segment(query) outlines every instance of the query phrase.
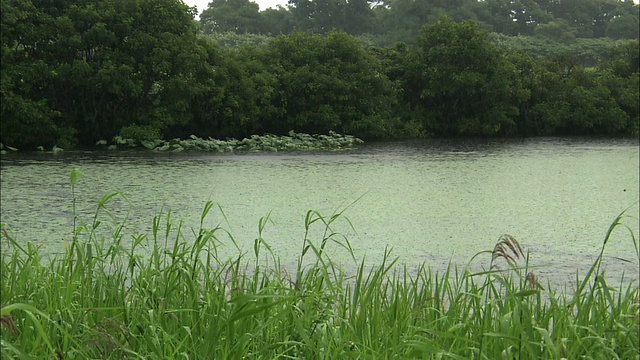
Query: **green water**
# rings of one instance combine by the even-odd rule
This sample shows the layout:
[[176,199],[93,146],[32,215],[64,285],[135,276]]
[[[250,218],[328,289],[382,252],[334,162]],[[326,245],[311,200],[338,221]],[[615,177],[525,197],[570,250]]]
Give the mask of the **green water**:
[[[1,159],[1,221],[20,242],[33,241],[43,244],[43,251],[58,252],[73,232],[72,198],[69,174],[74,167],[85,173],[76,189],[78,222],[90,222],[100,197],[119,190],[127,199],[117,198],[109,206],[119,222],[127,216],[127,234],[150,231],[153,215],[171,210],[173,220],[183,219],[185,229],[195,228],[207,200],[215,201],[224,211],[227,221],[217,212],[207,219],[208,227],[219,224],[231,232],[243,251],[252,253],[260,217],[271,214],[264,236],[285,264],[294,262],[302,246],[305,213],[312,208],[328,216],[357,200],[345,213],[355,230],[345,221],[340,221],[335,228],[349,238],[357,256],[371,264],[378,263],[386,247],[411,267],[421,262],[442,270],[450,260],[463,265],[478,251],[491,250],[501,234],[512,234],[531,254],[531,263],[540,266],[537,277],[556,282],[572,279],[577,271],[584,272],[596,257],[610,223],[623,210],[632,205],[626,224],[638,235],[639,148],[637,140],[528,139],[516,140],[417,141],[369,144],[349,152],[200,154],[172,154],[143,152],[113,153],[77,152],[60,154],[12,154]],[[637,278],[638,265],[628,233],[618,231],[606,251],[607,274],[617,277],[624,272]],[[348,263],[346,252],[334,246],[332,255],[338,261]],[[478,259],[476,267],[489,266],[490,254]],[[100,229],[108,234],[111,221],[105,216]],[[229,242],[225,240],[221,252],[235,253]],[[317,239],[320,230],[312,234]]]

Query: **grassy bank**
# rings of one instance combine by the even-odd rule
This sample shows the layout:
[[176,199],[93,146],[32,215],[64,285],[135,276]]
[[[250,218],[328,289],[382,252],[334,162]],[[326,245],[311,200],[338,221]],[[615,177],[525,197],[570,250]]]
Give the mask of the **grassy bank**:
[[[599,268],[602,253],[589,272],[571,283],[572,292],[556,291],[537,281],[535,271],[527,266],[529,256],[512,236],[500,236],[483,273],[454,268],[434,274],[425,263],[417,272],[399,264],[388,254],[374,268],[365,269],[364,262],[355,263],[358,271],[348,273],[325,254],[326,248],[339,246],[353,255],[349,242],[334,231],[333,225],[339,214],[327,218],[311,210],[304,221],[308,235],[315,226],[325,230],[321,239],[301,238],[297,268],[284,268],[261,235],[268,218],[261,220],[252,252],[228,259],[218,257],[219,241],[234,241],[221,227],[205,228],[204,221],[214,204],[208,202],[203,213],[200,229],[186,230],[168,214],[156,216],[149,235],[125,235],[123,223],[115,227],[111,238],[98,237],[95,232],[101,225],[97,214],[94,223],[76,226],[76,236],[67,245],[63,254],[45,259],[35,244],[19,245],[4,228],[2,233],[1,336],[1,358],[42,359],[178,359],[245,358],[338,359],[435,358],[480,359],[638,358],[639,315],[637,282],[611,289]],[[112,194],[99,203],[97,213],[108,213],[107,204]],[[610,234],[619,226],[622,215],[614,221],[603,244],[603,252]],[[637,256],[637,239],[631,234]]]

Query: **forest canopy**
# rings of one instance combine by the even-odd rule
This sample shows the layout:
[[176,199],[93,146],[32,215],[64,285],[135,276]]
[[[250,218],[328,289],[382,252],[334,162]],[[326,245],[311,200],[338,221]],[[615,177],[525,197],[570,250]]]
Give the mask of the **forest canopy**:
[[195,9],[178,0],[128,0],[74,1],[2,0],[1,26],[0,141],[6,145],[28,149],[38,147],[93,147],[98,141],[117,137],[144,141],[194,136],[219,138],[295,132],[322,133],[334,131],[371,139],[452,136],[618,135],[638,134],[639,80],[638,6],[630,1],[598,0],[564,1],[431,1],[291,0],[287,8],[261,10],[249,0],[213,0],[197,22]]
[[213,0],[201,14],[200,21],[204,33],[225,32],[264,34],[288,34],[294,30],[327,33],[333,30],[340,30],[352,35],[371,34],[379,44],[388,45],[398,42],[415,43],[423,25],[437,22],[444,14],[456,22],[472,20],[483,30],[510,36],[534,36],[542,38],[548,37],[561,41],[568,41],[578,38],[638,39],[638,5],[631,0],[417,0],[289,0],[286,7],[272,8],[260,11],[257,3],[249,0]]

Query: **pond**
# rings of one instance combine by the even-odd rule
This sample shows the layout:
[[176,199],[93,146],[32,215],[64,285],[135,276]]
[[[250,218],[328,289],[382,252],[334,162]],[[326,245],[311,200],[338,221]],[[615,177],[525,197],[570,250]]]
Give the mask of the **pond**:
[[[183,220],[186,234],[198,227],[201,213],[207,201],[214,201],[224,212],[224,218],[216,206],[205,225],[211,228],[219,224],[233,235],[241,250],[251,256],[260,218],[270,215],[263,236],[285,265],[295,263],[305,234],[304,221],[308,210],[315,210],[328,217],[337,211],[346,210],[333,228],[348,238],[357,258],[371,265],[379,264],[387,247],[411,269],[422,263],[442,272],[449,262],[463,267],[478,251],[491,250],[502,233],[514,236],[529,254],[539,280],[563,284],[586,271],[598,254],[608,227],[619,213],[631,206],[624,221],[638,237],[639,146],[636,139],[538,138],[534,139],[436,140],[369,143],[351,151],[331,152],[243,153],[232,154],[132,152],[67,152],[57,155],[42,153],[17,153],[3,156],[1,162],[1,222],[19,242],[33,241],[42,245],[42,251],[54,253],[61,251],[73,232],[73,197],[69,177],[72,168],[84,174],[75,188],[77,223],[89,223],[102,196],[118,190],[123,196],[114,198],[109,205],[118,223],[127,218],[126,238],[137,232],[149,233],[154,215],[171,211],[172,220]],[[618,229],[605,250],[607,275],[615,279],[624,274],[637,279],[638,261],[629,232]],[[350,265],[347,251],[330,243],[331,256],[337,261]],[[490,254],[483,254],[474,260],[477,268],[489,268]],[[221,252],[238,253],[229,242],[222,239]],[[100,228],[108,232],[115,226],[104,220]],[[318,239],[321,229],[313,228],[312,237]]]

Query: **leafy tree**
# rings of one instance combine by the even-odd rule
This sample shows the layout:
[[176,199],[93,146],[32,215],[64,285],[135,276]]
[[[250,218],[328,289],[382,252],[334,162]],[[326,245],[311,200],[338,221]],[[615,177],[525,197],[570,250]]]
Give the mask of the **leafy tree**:
[[555,129],[549,129],[556,134],[576,134],[580,135],[599,134],[617,134],[626,130],[629,122],[629,115],[619,107],[609,88],[605,84],[605,79],[601,74],[587,70],[580,66],[568,77],[563,78],[561,85],[553,88],[552,92],[546,101],[541,102],[539,106],[544,112],[544,121],[550,121],[547,119],[555,119]]
[[86,40],[85,50],[93,53],[92,57],[83,57],[61,65],[61,73],[65,73],[55,85],[57,94],[84,94],[78,99],[66,96],[56,101],[64,105],[63,113],[85,137],[85,141],[93,142],[102,137],[118,132],[121,128],[135,124],[160,132],[174,124],[187,123],[191,118],[188,110],[190,99],[198,89],[193,72],[201,61],[195,42],[195,29],[192,22],[193,10],[181,3],[171,0],[140,0],[136,1],[114,0],[101,3],[99,22],[91,28],[105,28],[101,43],[92,41],[91,32],[80,29],[80,37]]
[[628,77],[640,72],[640,43],[638,39],[635,40],[619,41],[609,48],[607,54],[603,56],[600,64],[600,68],[612,70],[615,75],[619,77]]
[[272,35],[287,34],[291,33],[293,31],[295,23],[291,12],[281,6],[277,6],[277,9],[269,8],[260,12],[261,20],[262,18],[261,24],[260,33]]
[[385,33],[394,39],[390,43],[398,41],[414,44],[423,25],[436,22],[441,16],[445,14],[444,10],[435,6],[429,1],[395,0],[389,3],[388,9],[381,8],[383,16],[381,20],[382,25],[378,32]]
[[575,31],[571,27],[567,21],[563,19],[558,19],[545,24],[541,24],[535,27],[533,32],[535,36],[540,37],[545,37],[553,41],[554,40],[558,41],[562,43],[568,44],[575,41]]
[[557,37],[549,36],[545,36],[541,34],[534,36],[508,36],[492,33],[490,36],[491,41],[506,51],[523,50],[535,59],[541,60],[558,57],[558,55],[567,56],[577,65],[582,65],[588,67],[596,66],[599,60],[607,56],[607,54],[612,44],[611,40],[607,38],[577,38],[573,41],[568,43],[560,42]]
[[374,26],[374,15],[369,0],[348,0],[346,1],[344,18],[345,16],[344,27],[340,29],[351,35],[357,35],[371,32]]
[[0,131],[1,141],[5,144],[18,147],[53,146],[64,134],[67,129],[63,129],[59,123],[60,114],[50,108],[46,100],[42,98],[43,90],[55,74],[48,64],[42,60],[43,54],[42,48],[53,39],[45,33],[42,27],[33,26],[36,21],[47,26],[55,20],[41,13],[31,2],[8,0],[1,2],[1,54],[0,67],[2,75],[0,81]]
[[222,60],[214,78],[214,87],[220,92],[213,103],[208,107],[210,112],[206,118],[204,126],[197,126],[192,132],[203,136],[210,136],[218,138],[231,137],[246,137],[253,134],[259,134],[272,131],[265,124],[265,119],[277,115],[279,110],[272,105],[275,90],[277,86],[276,79],[272,74],[268,72],[262,58],[265,50],[253,47],[245,47],[237,51],[221,51],[220,55]]
[[368,0],[289,0],[289,7],[296,25],[301,30],[309,30],[315,33],[326,34],[333,30],[341,30],[353,35],[361,34],[370,31],[373,21],[373,12],[369,4]]
[[598,68],[586,68],[580,65],[573,65],[571,71],[567,71],[566,65],[562,59],[551,61],[537,61],[522,55],[518,56],[511,55],[511,59],[519,71],[517,85],[520,106],[519,127],[526,135],[581,135],[604,134],[610,135],[638,133],[638,90],[632,87],[638,83],[637,72],[626,78],[616,76],[605,62]]
[[335,29],[341,29],[344,24],[342,14],[343,8],[345,4],[345,0],[289,0],[289,7],[294,19],[296,26],[301,30],[308,30],[316,33],[325,34]]
[[[15,89],[11,89],[10,79],[13,78],[8,75],[3,75],[0,106],[2,121],[0,124],[0,131],[2,134],[2,142],[11,146],[24,146],[30,148],[34,148],[41,145],[51,147],[57,143],[63,146],[67,147],[73,144],[68,142],[61,142],[60,139],[65,138],[65,131],[58,126],[57,121],[60,114],[52,110],[47,106],[45,101],[35,101],[15,93]],[[67,137],[67,141],[72,140]]]
[[483,2],[483,6],[488,10],[480,19],[492,25],[494,30],[500,33],[511,35],[531,35],[536,27],[540,24],[550,21],[552,17],[549,13],[546,7],[546,2],[538,0],[488,0]]
[[398,95],[399,101],[404,104],[409,104],[415,99],[419,99],[422,89],[422,83],[420,80],[422,69],[418,52],[412,47],[404,43],[399,42],[394,45],[383,48],[372,48],[368,51],[378,58],[385,74],[390,80],[396,83],[402,88]]
[[[558,41],[568,41],[566,34],[574,35],[581,38],[598,38],[608,36],[615,38],[633,38],[637,37],[638,5],[631,0],[488,0],[478,2],[474,10],[480,22],[491,26],[491,30],[502,34],[514,36],[519,35],[531,35],[540,28],[539,34],[560,36]],[[613,23],[613,29],[608,29]]]
[[640,44],[638,40],[619,41],[612,47],[607,55],[598,66],[602,73],[603,81],[620,108],[629,116],[627,128],[627,132],[633,134],[637,135],[640,129]]
[[343,32],[334,31],[325,36],[316,34],[295,32],[287,36],[278,36],[270,43],[264,58],[268,60],[270,72],[274,74],[278,80],[278,85],[275,90],[273,104],[277,109],[272,117],[265,122],[265,128],[280,134],[285,133],[292,129],[299,132],[316,133],[326,133],[331,130],[371,138],[388,136],[392,131],[386,121],[391,117],[390,111],[395,100],[395,86],[381,73],[379,65],[375,58],[367,54],[360,43],[354,38]]
[[[40,119],[55,139],[49,141],[71,145],[75,142],[92,145],[98,139],[110,138],[124,129],[136,134],[146,133],[155,137],[169,127],[191,121],[190,103],[202,88],[198,86],[198,67],[205,63],[200,49],[196,44],[195,28],[192,21],[194,10],[180,2],[172,0],[113,0],[97,2],[82,1],[72,2],[32,2],[3,2],[3,14],[8,16],[3,23],[3,96],[9,101],[4,108],[10,122],[22,122],[31,115],[23,111],[25,117],[15,118],[20,106],[34,113],[32,119]],[[34,74],[21,80],[23,85],[16,86],[17,74]]]
[[607,37],[614,39],[638,39],[639,30],[640,26],[638,17],[630,14],[624,14],[619,16],[614,17],[609,23],[606,32]]
[[431,0],[414,1],[412,0],[389,0],[383,2],[382,6],[376,6],[374,10],[376,14],[378,24],[375,28],[376,33],[383,37],[381,44],[386,45],[390,45],[396,42],[403,42],[414,45],[423,25],[437,22],[444,14],[456,21],[462,21],[476,18],[476,13],[477,3],[473,0],[457,0],[453,1]]
[[556,18],[560,18],[565,20],[573,26],[576,30],[578,37],[594,37],[594,27],[596,19],[600,15],[600,10],[598,0],[564,0],[562,1],[554,1],[551,7],[551,11]]
[[638,19],[638,7],[630,0],[564,0],[552,2],[549,8],[557,20],[560,18],[565,20],[575,28],[579,37],[603,37],[607,34],[609,25],[615,19],[626,15],[630,17],[622,20],[624,23],[628,19],[633,22],[630,18]]
[[522,50],[517,50],[509,53],[509,60],[516,69],[514,88],[515,101],[518,107],[518,114],[516,118],[518,133],[525,136],[547,134],[546,124],[541,124],[532,109],[535,105],[547,98],[549,93],[549,89],[558,85],[561,80],[560,74],[550,72],[543,64],[542,62],[535,59]]
[[215,32],[234,32],[240,34],[251,33],[256,34],[260,33],[262,26],[259,8],[258,4],[249,0],[212,0],[209,4],[208,8],[203,11],[200,16],[203,31],[206,35]]
[[422,123],[425,116],[425,110],[419,105],[419,100],[421,96],[423,84],[422,77],[422,70],[419,54],[414,48],[404,43],[396,43],[395,45],[382,48],[372,47],[368,51],[379,59],[384,73],[399,89],[397,97],[397,103],[393,112],[402,119],[405,129],[397,135],[401,137],[422,137],[430,135],[424,128]]
[[247,47],[254,47],[261,48],[266,47],[269,42],[271,41],[272,37],[267,35],[251,34],[237,34],[233,32],[224,32],[222,33],[214,33],[202,36],[205,38],[215,42],[222,48],[233,49],[238,50]]
[[444,16],[437,24],[423,26],[419,40],[422,81],[422,91],[419,99],[415,99],[417,105],[426,111],[427,128],[437,134],[450,136],[455,135],[478,135],[511,134],[517,131],[513,119],[517,114],[517,109],[513,104],[511,90],[515,69],[498,48],[489,42],[485,33],[478,30],[476,24],[471,21],[456,23]]

